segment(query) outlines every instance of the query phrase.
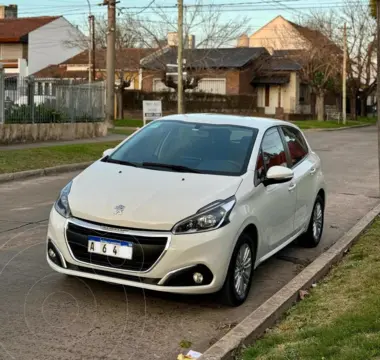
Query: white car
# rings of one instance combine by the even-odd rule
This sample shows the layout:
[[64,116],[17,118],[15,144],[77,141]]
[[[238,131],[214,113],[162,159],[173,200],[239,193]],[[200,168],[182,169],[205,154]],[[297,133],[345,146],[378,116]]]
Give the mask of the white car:
[[105,151],[102,158],[95,162],[64,187],[51,211],[47,237],[47,261],[52,268],[61,273],[141,288],[182,294],[202,294],[220,291],[222,300],[233,306],[241,305],[247,297],[251,284],[253,271],[260,264],[296,239],[309,248],[317,246],[322,236],[326,195],[320,159],[312,150],[299,128],[287,122],[261,118],[203,114],[169,115],[150,123],[119,144],[116,148]]

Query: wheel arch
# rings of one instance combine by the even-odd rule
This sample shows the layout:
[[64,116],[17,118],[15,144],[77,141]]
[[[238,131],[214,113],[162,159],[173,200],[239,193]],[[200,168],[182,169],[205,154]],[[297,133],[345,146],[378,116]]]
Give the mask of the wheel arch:
[[321,197],[323,201],[323,205],[325,208],[326,198],[326,194],[325,189],[321,188],[318,192],[317,196],[321,196]]

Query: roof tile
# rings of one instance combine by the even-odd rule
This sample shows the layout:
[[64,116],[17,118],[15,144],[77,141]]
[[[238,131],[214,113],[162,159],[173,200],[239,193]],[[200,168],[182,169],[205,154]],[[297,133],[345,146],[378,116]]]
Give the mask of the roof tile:
[[30,17],[26,18],[6,19],[0,19],[0,42],[17,42],[21,41],[21,38],[33,31],[59,18],[59,16],[48,16],[44,17]]
[[[239,68],[243,67],[253,60],[255,60],[261,55],[268,54],[266,49],[262,47],[258,48],[230,48],[208,49],[199,48],[197,49],[184,49],[184,57],[186,60],[186,64],[188,68],[198,69],[217,68]],[[164,69],[167,64],[177,64],[177,48],[172,47],[162,54],[143,64],[143,68],[155,70]]]

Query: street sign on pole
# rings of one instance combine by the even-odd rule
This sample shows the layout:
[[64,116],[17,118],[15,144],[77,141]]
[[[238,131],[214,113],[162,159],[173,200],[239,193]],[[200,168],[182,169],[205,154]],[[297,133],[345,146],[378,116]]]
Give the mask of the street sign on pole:
[[143,116],[144,126],[146,125],[146,121],[153,120],[162,117],[162,102],[160,101],[143,101]]

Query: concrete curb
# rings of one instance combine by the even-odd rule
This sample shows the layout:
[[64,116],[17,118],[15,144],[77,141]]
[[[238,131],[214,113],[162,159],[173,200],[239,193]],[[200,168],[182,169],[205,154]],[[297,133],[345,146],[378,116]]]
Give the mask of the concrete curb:
[[345,127],[337,128],[328,129],[330,128],[322,129],[306,129],[302,131],[306,132],[315,132],[332,131],[340,131],[352,129],[363,128],[377,125],[375,124],[366,124],[362,125],[357,125]]
[[69,164],[53,167],[42,169],[31,170],[19,172],[3,174],[0,174],[0,183],[2,183],[30,178],[48,176],[68,172],[79,170],[83,170],[94,162],[86,162],[84,163]]
[[250,345],[258,338],[263,335],[266,329],[274,325],[279,318],[291,307],[299,300],[299,290],[306,290],[328,273],[331,267],[339,261],[353,244],[357,241],[360,236],[373,222],[380,212],[380,204],[369,212],[328,250],[322,254],[286,285],[247,317],[228,333],[205,352],[200,358],[200,360],[234,360],[239,354],[241,347],[245,345]]

